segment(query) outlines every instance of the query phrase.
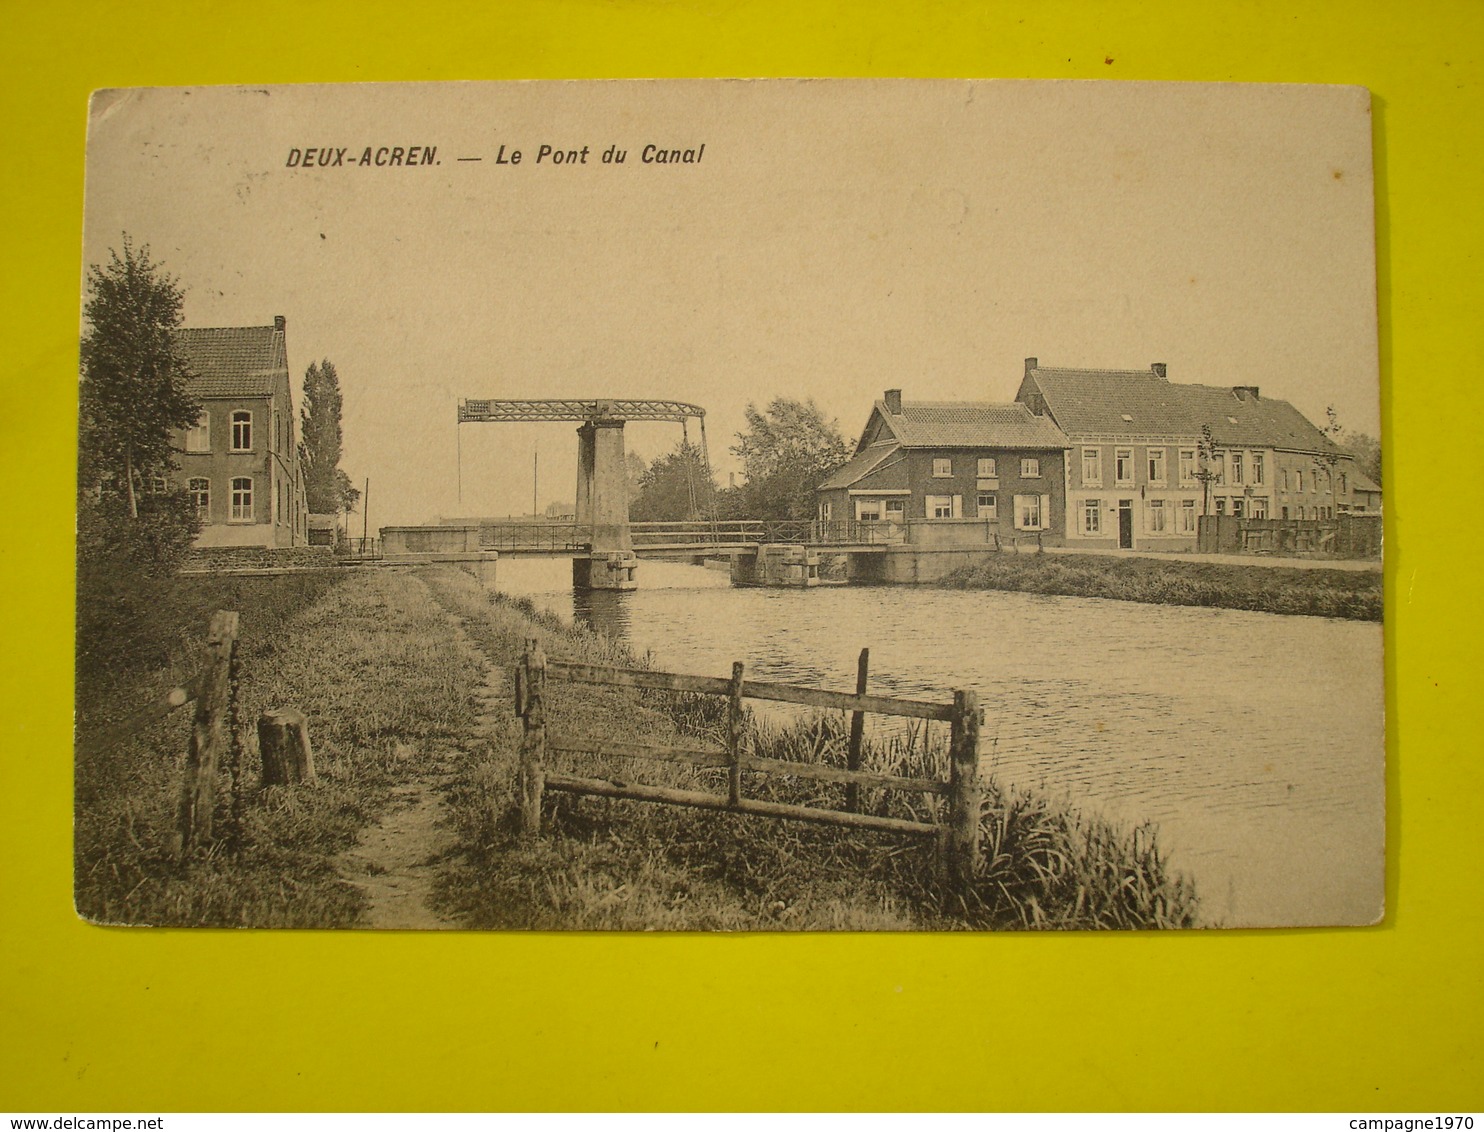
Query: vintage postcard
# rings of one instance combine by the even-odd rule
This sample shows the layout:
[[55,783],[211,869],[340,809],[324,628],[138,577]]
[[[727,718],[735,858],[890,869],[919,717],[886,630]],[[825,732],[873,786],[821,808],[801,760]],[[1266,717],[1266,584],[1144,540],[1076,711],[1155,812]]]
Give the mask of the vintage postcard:
[[88,143],[80,362],[75,899],[81,917],[105,924],[436,929],[800,930],[1127,929],[1366,925],[1385,914],[1380,427],[1370,97],[1362,88],[1092,82],[771,80],[426,84],[110,90],[93,95]]

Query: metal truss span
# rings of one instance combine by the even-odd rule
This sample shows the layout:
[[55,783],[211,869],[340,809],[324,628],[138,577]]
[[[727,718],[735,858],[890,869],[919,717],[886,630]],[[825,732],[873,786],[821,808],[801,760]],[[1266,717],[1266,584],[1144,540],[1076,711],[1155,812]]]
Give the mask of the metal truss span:
[[616,421],[670,421],[684,424],[690,417],[704,420],[705,410],[697,405],[677,401],[646,399],[554,399],[520,400],[467,399],[458,404],[458,422],[580,421],[585,422]]

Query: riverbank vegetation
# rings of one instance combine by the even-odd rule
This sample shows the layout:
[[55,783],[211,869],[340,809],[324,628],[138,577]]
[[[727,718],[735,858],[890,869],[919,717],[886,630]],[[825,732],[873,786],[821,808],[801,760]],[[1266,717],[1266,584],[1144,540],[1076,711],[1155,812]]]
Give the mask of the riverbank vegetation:
[[1057,595],[1106,598],[1157,604],[1199,606],[1372,621],[1382,620],[1383,578],[1380,571],[1265,567],[1144,558],[1067,554],[1001,554],[951,573],[937,584],[947,588],[1002,590]]
[[[440,862],[433,903],[446,920],[471,928],[679,930],[880,930],[990,928],[1144,928],[1194,925],[1198,906],[1190,882],[1170,871],[1151,828],[1122,829],[1040,795],[988,786],[982,821],[984,855],[973,892],[949,900],[935,881],[934,845],[923,839],[626,801],[548,793],[541,838],[517,837],[515,783],[521,730],[510,706],[509,672],[533,635],[552,658],[624,665],[645,663],[600,634],[540,613],[528,602],[490,594],[454,568],[321,572],[262,578],[183,577],[156,581],[137,641],[79,635],[75,861],[77,910],[94,922],[155,925],[346,927],[361,921],[368,900],[345,876],[344,855],[434,761],[452,769],[437,784],[456,841]],[[240,611],[235,749],[217,782],[216,842],[178,862],[173,845],[190,707],[120,737],[116,723],[193,673],[210,613],[219,607]],[[719,745],[721,699],[564,684],[547,702],[551,732],[643,742]],[[297,705],[309,717],[318,783],[261,791],[253,723],[262,710]],[[843,764],[846,720],[839,714],[749,716],[748,740],[757,755]],[[867,737],[866,769],[914,778],[942,775],[947,739],[919,727]],[[722,791],[722,770],[603,757],[565,765],[554,755],[551,767],[595,777]],[[782,776],[747,776],[748,796],[796,804],[840,806],[843,787]],[[924,796],[863,790],[864,808],[885,816],[931,821],[930,803]]]
[[[515,780],[520,728],[513,716],[491,736],[486,757],[450,800],[466,852],[463,864],[446,874],[440,890],[445,912],[475,927],[693,930],[1041,928],[1143,928],[1192,926],[1198,921],[1194,886],[1169,868],[1151,828],[1123,829],[1037,794],[987,786],[982,825],[984,856],[977,884],[967,899],[945,897],[935,880],[934,846],[919,839],[635,802],[548,793],[541,839],[523,842],[515,834]],[[649,743],[683,740],[717,745],[724,722],[721,699],[564,684],[547,702],[549,732]],[[637,661],[602,635],[539,613],[527,602],[486,594],[471,579],[447,570],[429,570],[424,580],[498,669],[509,672],[529,637],[537,635],[551,659],[627,665]],[[795,717],[748,716],[748,741],[755,754],[775,759],[843,764],[847,730],[843,712]],[[864,769],[911,777],[942,776],[947,739],[918,728],[867,739]],[[556,755],[551,768],[589,776],[722,792],[724,770],[601,757],[570,765]],[[782,776],[747,776],[749,798],[840,807],[844,787]],[[923,796],[864,790],[867,812],[921,821],[933,817]]]

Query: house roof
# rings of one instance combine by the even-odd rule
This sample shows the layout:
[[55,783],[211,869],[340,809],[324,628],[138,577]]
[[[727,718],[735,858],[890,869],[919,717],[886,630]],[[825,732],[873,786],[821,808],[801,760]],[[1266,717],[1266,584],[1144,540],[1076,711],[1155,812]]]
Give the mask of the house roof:
[[1203,425],[1209,425],[1216,443],[1228,446],[1268,447],[1318,453],[1339,453],[1343,451],[1285,400],[1239,394],[1232,388],[1168,382],[1150,370],[1099,370],[1040,367],[1029,370],[1026,377],[1034,380],[1058,424],[1070,435],[1199,436]]
[[1350,485],[1352,492],[1358,491],[1372,493],[1383,493],[1383,488],[1357,467],[1350,472]]
[[935,448],[956,447],[1026,449],[1067,449],[1068,439],[1052,420],[1034,414],[1022,403],[958,402],[903,402],[901,414],[891,413],[884,401],[878,401],[874,408],[903,448]]
[[873,445],[859,452],[824,481],[817,490],[833,490],[847,488],[875,470],[890,456],[900,451],[901,445],[893,440]]
[[275,382],[288,379],[284,331],[271,325],[251,327],[182,328],[172,331],[172,338],[193,375],[188,384],[189,392],[196,397],[239,397],[268,396],[275,392]]

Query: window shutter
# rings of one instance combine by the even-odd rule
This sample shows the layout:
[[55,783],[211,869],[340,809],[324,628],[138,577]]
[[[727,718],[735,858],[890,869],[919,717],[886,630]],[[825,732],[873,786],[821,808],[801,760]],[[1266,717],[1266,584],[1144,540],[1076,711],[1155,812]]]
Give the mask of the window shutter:
[[958,494],[954,494],[951,498],[951,518],[958,519],[962,517],[962,496]]
[[1015,530],[1024,529],[1023,518],[1023,502],[1024,496],[1018,495],[1013,496],[1013,526]]
[[1044,530],[1050,529],[1050,497],[1047,493],[1040,496],[1040,528]]

